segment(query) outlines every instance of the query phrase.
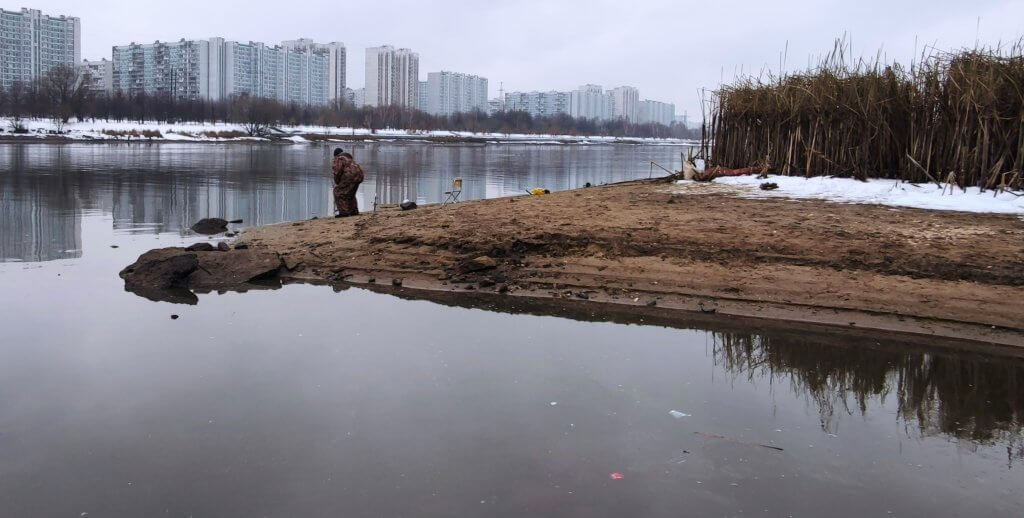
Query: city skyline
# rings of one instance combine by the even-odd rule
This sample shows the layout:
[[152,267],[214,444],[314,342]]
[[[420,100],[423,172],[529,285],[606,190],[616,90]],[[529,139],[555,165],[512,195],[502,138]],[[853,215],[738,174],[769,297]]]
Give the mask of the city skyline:
[[[168,94],[180,100],[216,101],[242,94],[314,106],[347,99],[358,107],[396,105],[446,116],[478,110],[491,113],[504,110],[521,110],[536,116],[569,115],[573,117],[600,120],[622,119],[632,123],[657,123],[669,126],[676,122],[675,104],[640,99],[638,88],[624,85],[605,92],[598,86],[587,84],[577,91],[519,92],[506,93],[500,87],[497,98],[490,98],[488,78],[455,71],[427,72],[427,81],[421,81],[418,53],[408,48],[396,48],[389,44],[365,49],[365,87],[353,90],[347,84],[347,48],[343,42],[319,43],[307,37],[272,45],[255,41],[233,41],[217,36],[204,39],[185,39],[116,45],[111,49],[111,59],[83,60],[81,19],[24,8],[19,12],[2,10],[0,67],[4,84],[37,80],[55,65],[72,65],[89,74],[89,89],[95,92],[137,94]],[[598,90],[600,109],[588,110],[590,90]]]
[[[880,51],[883,58],[909,63],[927,47],[950,49],[1015,41],[1021,35],[1018,21],[1024,14],[1023,3],[1001,0],[966,3],[947,0],[899,2],[868,1],[859,3],[796,1],[783,4],[741,5],[749,15],[726,28],[697,21],[728,18],[741,4],[727,1],[712,5],[688,1],[655,0],[623,6],[611,1],[549,3],[529,0],[512,4],[486,4],[459,1],[346,3],[312,0],[291,3],[288,10],[278,10],[269,2],[254,0],[245,10],[226,4],[180,0],[172,4],[129,3],[101,0],[84,4],[70,0],[36,0],[7,4],[4,9],[31,8],[83,18],[83,58],[95,60],[104,57],[114,45],[157,40],[201,39],[216,35],[236,41],[276,41],[301,35],[320,41],[344,41],[355,58],[350,60],[348,73],[351,78],[363,77],[362,50],[386,42],[415,49],[423,56],[422,70],[461,70],[489,78],[493,86],[503,83],[507,91],[572,90],[584,81],[607,85],[632,84],[648,98],[675,103],[678,113],[700,119],[699,89],[712,89],[742,73],[777,70],[782,62],[788,70],[802,69],[846,33],[854,43],[854,55],[873,59]],[[594,30],[569,37],[571,26],[591,26]],[[910,26],[902,21],[911,16],[918,22]],[[359,88],[358,80],[349,80],[350,87]]]

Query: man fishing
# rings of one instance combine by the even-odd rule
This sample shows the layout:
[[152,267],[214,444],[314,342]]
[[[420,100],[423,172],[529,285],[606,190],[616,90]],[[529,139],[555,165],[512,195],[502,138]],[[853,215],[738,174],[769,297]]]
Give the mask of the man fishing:
[[335,217],[338,218],[359,215],[358,204],[355,196],[359,186],[364,181],[364,173],[361,167],[354,160],[353,156],[338,147],[334,152],[332,166],[334,185],[333,193],[336,208]]

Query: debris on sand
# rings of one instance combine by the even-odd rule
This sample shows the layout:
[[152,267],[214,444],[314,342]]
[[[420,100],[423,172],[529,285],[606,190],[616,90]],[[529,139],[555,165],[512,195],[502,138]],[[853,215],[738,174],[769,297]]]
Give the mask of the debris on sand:
[[404,200],[400,205],[400,209],[403,211],[408,211],[417,209],[419,207],[416,203],[409,200]]
[[777,183],[771,182],[766,182],[761,184],[760,185],[760,189],[764,191],[773,191],[779,189],[779,185]]
[[453,270],[453,273],[457,275],[461,275],[493,269],[498,266],[498,262],[494,259],[488,256],[480,256],[475,258],[463,261],[457,264]]
[[210,243],[204,242],[199,242],[201,243],[196,243],[184,249],[191,252],[205,252],[212,251],[216,248]]

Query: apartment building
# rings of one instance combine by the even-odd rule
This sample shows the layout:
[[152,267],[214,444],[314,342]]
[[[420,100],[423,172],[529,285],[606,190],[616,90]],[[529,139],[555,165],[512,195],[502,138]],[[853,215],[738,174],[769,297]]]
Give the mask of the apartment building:
[[642,124],[655,123],[670,126],[675,122],[676,118],[674,104],[650,100],[642,100],[639,106],[638,122]]
[[39,10],[25,9],[18,11],[11,11],[0,9],[0,87],[6,89],[16,82],[29,83],[42,77],[52,68],[58,65],[77,66],[81,60],[81,23],[78,17],[44,15]]
[[327,96],[329,103],[344,99],[347,86],[347,50],[343,42],[333,42],[325,44],[319,44],[310,39],[303,38],[296,40],[283,41],[282,48],[292,52],[302,51],[310,55],[318,53],[326,54],[327,60]]
[[88,80],[87,87],[91,92],[98,94],[111,94],[113,90],[113,62],[104,58],[98,61],[93,61],[85,60],[78,65],[80,74]]
[[365,102],[367,106],[387,106],[394,105],[412,108],[418,107],[420,99],[419,92],[419,55],[409,49],[402,48],[396,49],[391,45],[366,48],[365,87]]
[[530,92],[508,92],[505,96],[505,111],[524,111],[535,117],[550,116],[561,114],[570,114],[571,100],[570,92],[554,91],[534,91]]
[[418,94],[419,94],[419,99],[417,107],[418,110],[426,112],[428,103],[428,81],[420,81]]
[[500,97],[488,100],[488,106],[487,113],[490,115],[501,112],[505,111],[504,99]]
[[345,61],[343,44],[335,43],[323,45],[307,40],[291,40],[282,45],[270,46],[260,42],[243,43],[213,38],[207,40],[183,40],[171,43],[135,44],[113,48],[113,89],[132,95],[143,93],[150,95],[168,94],[177,99],[215,101],[239,95],[245,95],[307,105],[324,105],[343,97],[345,89],[336,90],[337,85],[344,82],[344,73],[338,70]]
[[150,44],[134,44],[114,47],[112,51],[113,63],[113,89],[129,95],[169,95],[173,98],[183,100],[215,100],[220,98],[219,74],[216,67],[211,71],[210,40],[183,40],[176,42],[157,42]]
[[455,72],[442,71],[429,73],[426,85],[426,104],[425,111],[431,114],[448,116],[453,114],[469,112],[476,110],[488,111],[488,79],[478,76]]
[[624,119],[632,123],[638,122],[639,118],[639,108],[640,103],[639,92],[637,88],[629,86],[621,86],[611,90],[611,119]]
[[604,120],[610,119],[612,111],[612,99],[610,93],[605,92],[600,85],[587,84],[578,88],[576,91],[571,92],[570,101],[570,115],[577,118]]

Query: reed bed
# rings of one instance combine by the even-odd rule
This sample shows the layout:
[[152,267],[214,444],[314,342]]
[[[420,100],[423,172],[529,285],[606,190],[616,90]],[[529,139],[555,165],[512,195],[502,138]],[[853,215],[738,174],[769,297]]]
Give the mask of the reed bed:
[[778,174],[811,176],[826,175],[860,178],[890,178],[916,182],[948,182],[964,187],[1011,190],[1024,186],[1024,46],[945,53],[932,52],[915,65],[848,59],[848,46],[838,41],[833,51],[807,72],[780,76],[745,77],[721,88],[712,98],[710,152],[713,164],[729,168],[759,166]]

